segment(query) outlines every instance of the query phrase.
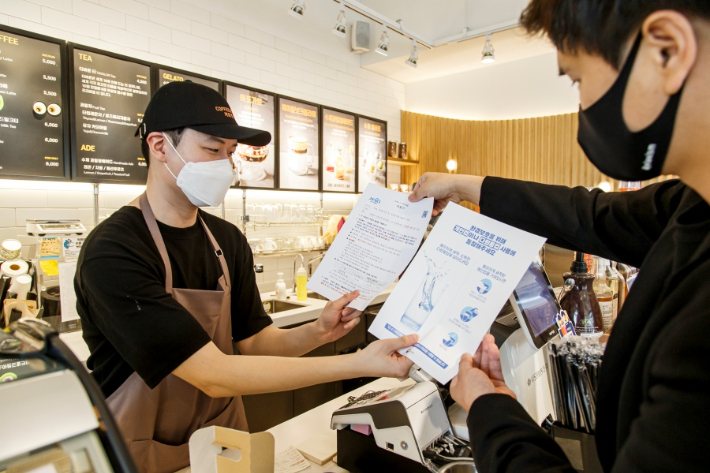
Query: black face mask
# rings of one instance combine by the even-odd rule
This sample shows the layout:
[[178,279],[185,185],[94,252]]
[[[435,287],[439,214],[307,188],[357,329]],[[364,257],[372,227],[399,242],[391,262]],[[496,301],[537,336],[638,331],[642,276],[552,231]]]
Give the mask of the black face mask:
[[579,119],[578,142],[592,163],[603,173],[614,179],[636,181],[651,179],[660,175],[670,146],[679,105],[684,86],[676,94],[669,98],[667,105],[656,120],[647,128],[638,132],[630,132],[623,118],[623,100],[631,73],[640,47],[642,36],[639,34],[617,80],[608,92],[594,104],[585,110],[580,110]]

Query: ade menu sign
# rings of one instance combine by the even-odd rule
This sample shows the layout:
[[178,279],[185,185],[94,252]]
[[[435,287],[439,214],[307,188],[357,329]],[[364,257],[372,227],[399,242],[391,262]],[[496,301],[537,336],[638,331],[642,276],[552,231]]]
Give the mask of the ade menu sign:
[[98,182],[145,183],[147,176],[147,164],[142,156],[140,140],[134,135],[152,94],[150,83],[150,66],[76,47],[72,49],[73,65],[73,133],[72,152],[74,177],[78,180]]
[[226,98],[239,125],[271,132],[272,142],[266,146],[256,147],[241,144],[237,146],[235,157],[235,164],[238,171],[239,187],[267,188],[272,189],[276,187],[276,161],[275,142],[276,138],[275,125],[276,100],[274,95],[233,85],[226,84]]
[[358,149],[359,157],[359,169],[358,192],[363,192],[367,185],[371,182],[375,183],[380,186],[386,186],[386,164],[387,126],[386,122],[371,119],[364,117],[359,117],[359,145]]
[[279,101],[280,175],[280,189],[319,191],[319,106],[280,97]]
[[0,157],[0,176],[36,177],[45,178],[68,178],[68,162],[65,156],[66,131],[65,126],[64,82],[62,63],[63,49],[60,44],[0,30]]
[[356,150],[356,115],[330,109],[323,107],[323,133],[322,137],[323,157],[323,163],[321,167],[322,183],[322,190],[336,192],[355,192],[356,166],[355,154]]
[[186,81],[190,81],[210,87],[216,91],[220,92],[220,85],[219,81],[204,78],[194,75],[175,70],[163,68],[158,68],[158,88],[169,83],[179,81],[181,82]]

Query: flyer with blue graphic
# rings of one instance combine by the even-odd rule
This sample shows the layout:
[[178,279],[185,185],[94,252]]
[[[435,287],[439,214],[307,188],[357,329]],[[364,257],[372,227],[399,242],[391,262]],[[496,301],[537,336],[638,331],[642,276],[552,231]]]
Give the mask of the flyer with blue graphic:
[[380,311],[369,330],[377,338],[392,338],[412,333],[419,334],[419,342],[402,353],[442,384],[449,382],[457,373],[459,360],[464,353],[474,354],[494,320],[545,242],[544,238],[520,230],[467,209],[457,204],[449,203],[430,234]]

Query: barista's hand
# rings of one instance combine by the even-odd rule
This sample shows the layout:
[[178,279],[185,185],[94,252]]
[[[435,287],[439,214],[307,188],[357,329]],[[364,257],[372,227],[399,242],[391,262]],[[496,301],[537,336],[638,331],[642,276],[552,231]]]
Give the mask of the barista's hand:
[[360,321],[360,316],[362,312],[355,309],[346,307],[350,302],[356,299],[359,295],[358,290],[345,295],[334,301],[329,301],[326,305],[321,315],[314,323],[317,332],[324,343],[332,342],[341,338],[354,328]]
[[433,214],[434,216],[444,209],[449,202],[458,203],[462,201],[468,201],[478,205],[480,198],[480,192],[483,178],[479,176],[459,175],[453,175],[449,174],[428,172],[423,175],[416,184],[409,197],[410,202],[416,202],[424,198],[431,197],[435,199]]
[[417,342],[418,337],[415,333],[398,338],[378,340],[370,344],[363,350],[356,353],[358,366],[363,368],[362,376],[375,377],[386,377],[401,378],[406,377],[413,363],[411,360],[397,353],[398,350],[412,346]]
[[474,401],[482,395],[496,393],[509,395],[513,398],[517,398],[511,389],[505,384],[501,368],[500,355],[493,336],[488,333],[484,338],[475,355],[465,354],[461,358],[458,375],[453,379],[450,388],[450,393],[454,400],[468,412]]

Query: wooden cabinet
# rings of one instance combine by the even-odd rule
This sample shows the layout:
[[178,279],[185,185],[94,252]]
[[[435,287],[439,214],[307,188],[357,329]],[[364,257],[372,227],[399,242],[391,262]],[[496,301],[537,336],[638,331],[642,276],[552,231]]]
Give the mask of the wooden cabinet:
[[261,432],[284,422],[294,417],[294,400],[292,391],[244,396],[243,399],[250,432]]

